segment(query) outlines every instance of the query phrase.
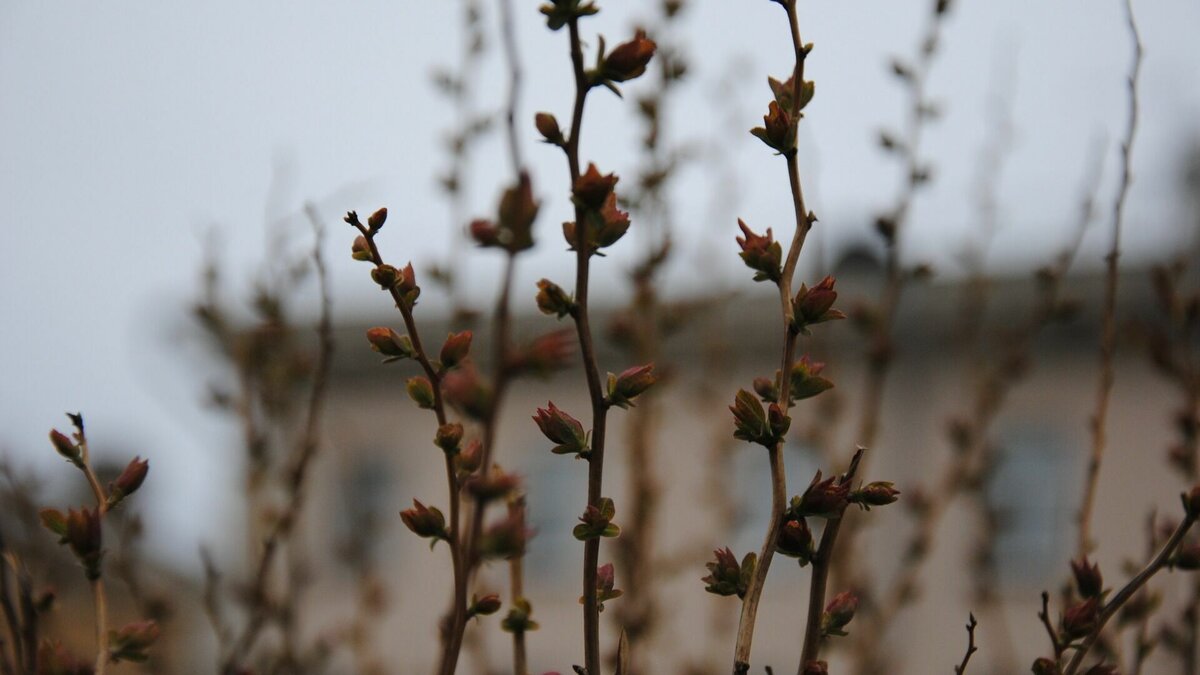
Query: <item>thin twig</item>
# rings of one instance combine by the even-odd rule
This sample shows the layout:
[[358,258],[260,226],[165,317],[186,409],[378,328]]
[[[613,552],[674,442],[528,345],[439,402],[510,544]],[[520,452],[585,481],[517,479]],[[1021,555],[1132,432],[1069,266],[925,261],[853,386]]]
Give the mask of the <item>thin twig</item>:
[[1090,650],[1096,643],[1109,619],[1139,590],[1160,570],[1167,565],[1196,520],[1194,514],[1188,513],[1153,559],[1106,603],[1100,613],[1095,626],[1076,650],[1073,657],[1064,671],[1064,675],[1074,675]]
[[961,663],[954,668],[955,675],[963,675],[971,657],[977,650],[975,642],[975,629],[977,626],[977,622],[972,612],[969,616],[969,621],[966,625],[966,629],[968,633],[968,643],[966,651],[962,659]]
[[1100,352],[1100,377],[1097,390],[1095,411],[1091,420],[1092,446],[1087,467],[1082,504],[1079,515],[1078,555],[1082,557],[1091,551],[1093,544],[1091,540],[1091,523],[1100,470],[1107,441],[1106,429],[1109,405],[1114,379],[1114,359],[1116,344],[1116,299],[1118,287],[1118,262],[1125,205],[1131,182],[1131,160],[1138,120],[1138,85],[1143,54],[1142,45],[1132,8],[1132,0],[1125,0],[1126,18],[1133,49],[1133,58],[1128,80],[1128,116],[1124,140],[1121,147],[1121,176],[1117,196],[1113,206],[1112,235],[1110,248],[1106,258],[1105,296],[1104,300]]

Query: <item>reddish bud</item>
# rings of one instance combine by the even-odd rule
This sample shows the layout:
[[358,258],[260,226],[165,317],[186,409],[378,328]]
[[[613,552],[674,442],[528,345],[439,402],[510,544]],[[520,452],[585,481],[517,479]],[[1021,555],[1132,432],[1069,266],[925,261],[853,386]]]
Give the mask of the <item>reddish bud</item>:
[[852,593],[847,591],[837,594],[827,605],[822,618],[821,627],[823,635],[842,636],[846,635],[844,629],[851,621],[856,611],[858,604],[858,598]]
[[384,327],[374,327],[367,330],[367,338],[373,350],[386,357],[385,362],[415,357],[415,352],[410,338],[406,335],[401,335],[392,329]]
[[584,513],[579,519],[581,524],[574,526],[573,535],[577,540],[585,541],[602,537],[617,537],[620,533],[620,527],[611,522],[615,515],[615,506],[612,498],[602,497],[598,506],[589,504],[586,508]]
[[767,414],[759,400],[752,394],[743,389],[736,394],[734,405],[729,408],[734,415],[735,421],[735,428],[734,437],[744,441],[761,444],[768,448],[772,447],[776,439],[772,434],[768,425]]
[[539,408],[533,419],[544,435],[556,445],[552,450],[555,454],[576,454],[584,457],[588,452],[588,442],[587,435],[579,421],[556,407],[553,403],[549,402],[547,408]]
[[768,425],[773,439],[780,439],[784,437],[790,427],[791,420],[789,416],[785,414],[780,406],[775,403],[768,405],[767,411]]
[[533,532],[525,526],[523,518],[520,513],[514,513],[490,526],[483,532],[479,540],[478,548],[480,557],[494,559],[510,559],[524,554],[526,545]]
[[414,499],[412,508],[401,511],[400,515],[403,522],[408,529],[420,537],[433,539],[431,545],[440,539],[447,539],[447,534],[445,528],[445,518],[441,511],[435,507],[427,507],[418,500]]
[[444,451],[448,453],[454,453],[458,451],[459,446],[464,434],[464,430],[462,425],[457,423],[450,423],[440,426],[435,435],[435,444]]
[[810,515],[828,518],[840,515],[848,500],[849,492],[849,484],[839,484],[838,477],[834,476],[822,481],[822,473],[818,471],[797,504],[797,510],[800,515]]
[[753,389],[764,401],[771,402],[777,402],[778,398],[778,389],[773,380],[765,377],[758,377],[753,380]]
[[540,112],[535,115],[535,127],[542,136],[545,142],[556,145],[561,145],[566,143],[556,118],[552,114],[544,112]]
[[139,457],[135,457],[120,474],[117,479],[109,484],[108,508],[114,507],[126,497],[132,494],[142,485],[148,472],[148,460],[143,460]]
[[[623,595],[623,591],[614,588],[615,584],[615,572],[613,564],[607,563],[597,568],[596,585],[596,593],[599,611],[603,611],[603,603],[608,600],[615,599]],[[582,605],[583,600],[581,597],[580,601]]]
[[532,227],[541,205],[533,198],[531,182],[528,173],[522,172],[516,185],[512,186],[503,193],[498,210],[498,219],[500,243],[508,250],[513,253],[533,247]]
[[644,30],[638,30],[633,39],[617,46],[604,60],[602,68],[602,75],[605,79],[616,82],[623,82],[637,77],[643,74],[656,49],[656,43],[647,38]]
[[51,430],[49,433],[49,438],[57,453],[69,461],[77,465],[82,461],[80,447],[73,442],[69,437],[57,430]]
[[1185,512],[1188,518],[1195,520],[1200,518],[1200,484],[1197,484],[1182,496]]
[[477,219],[470,222],[469,229],[472,238],[481,246],[486,247],[492,247],[501,245],[500,231],[497,225],[491,221],[486,219]]
[[552,314],[560,318],[572,313],[575,307],[575,303],[560,286],[546,279],[537,282],[538,290],[536,298],[537,306],[541,312],[548,315]]
[[811,361],[807,355],[800,358],[794,365],[791,376],[791,384],[789,396],[793,402],[813,397],[833,388],[834,384],[829,380],[820,376],[825,364]]
[[1098,625],[1100,606],[1098,598],[1092,597],[1067,609],[1062,620],[1063,631],[1068,639],[1077,639],[1089,635]]
[[754,280],[778,282],[781,277],[782,248],[780,244],[774,240],[771,228],[767,229],[765,236],[755,234],[742,219],[738,219],[738,225],[744,236],[737,237],[736,240],[741,249],[740,256],[749,268],[756,271]]
[[848,498],[851,503],[855,503],[868,510],[873,506],[882,506],[897,502],[900,492],[894,488],[893,483],[885,481],[879,481],[870,483],[858,490],[851,493]]
[[1100,597],[1103,592],[1103,579],[1098,564],[1089,564],[1088,559],[1085,555],[1081,560],[1069,562],[1079,594],[1084,598]]
[[415,278],[415,272],[411,263],[408,263],[403,269],[399,270],[396,285],[398,291],[405,296],[411,296],[411,299],[405,297],[410,306],[415,303],[415,300],[420,291]]
[[575,204],[585,209],[598,210],[602,208],[610,195],[619,179],[615,174],[602,175],[594,164],[589,164],[587,171],[576,180],[573,186],[573,200]]
[[435,401],[433,389],[429,380],[422,376],[415,376],[408,379],[406,383],[406,389],[411,399],[422,409],[433,409],[435,406]]
[[502,603],[499,594],[486,594],[482,597],[475,596],[468,611],[468,616],[485,616],[493,614],[501,608]]
[[443,395],[447,401],[463,414],[475,420],[485,420],[490,413],[492,402],[492,395],[490,389],[473,366],[468,364],[446,374],[441,381],[441,387]]
[[387,208],[385,207],[377,210],[368,217],[368,227],[372,232],[379,231],[386,221],[388,213]]
[[102,553],[102,536],[100,515],[97,510],[84,507],[79,510],[69,509],[66,519],[66,536],[67,542],[74,553],[84,567],[87,579],[94,580],[100,577],[100,561]]
[[783,555],[798,559],[801,566],[806,565],[811,559],[813,552],[813,539],[812,534],[804,518],[787,519],[781,526],[776,541],[777,551]]
[[1061,675],[1062,672],[1055,660],[1045,657],[1040,657],[1033,662],[1032,671],[1035,675]]
[[476,472],[480,468],[482,459],[482,443],[478,440],[472,440],[457,454],[457,467],[462,473],[469,474]]
[[503,472],[498,467],[493,469],[487,476],[475,476],[467,479],[462,487],[477,501],[488,502],[503,498],[520,488],[521,480],[519,476]]
[[372,279],[384,289],[389,290],[396,285],[399,274],[398,270],[391,265],[385,264],[380,264],[370,271]]
[[609,373],[608,380],[608,402],[612,405],[624,408],[632,407],[631,400],[643,393],[659,379],[653,372],[653,364],[646,365],[632,367],[617,375]]
[[358,235],[352,244],[352,259],[362,261],[373,261],[373,255],[366,237]]
[[149,657],[149,650],[159,637],[160,629],[154,621],[140,621],[124,625],[118,630],[109,632],[109,651],[113,662],[127,661],[137,663],[145,662]]
[[[593,237],[594,241],[589,243],[595,248],[605,248],[612,245],[622,238],[629,228],[630,222],[629,214],[619,209],[617,205],[617,197],[615,193],[610,193],[599,212],[598,227],[593,228]],[[596,219],[589,217],[589,221]]]
[[718,595],[724,596],[737,595],[740,599],[744,596],[756,565],[757,557],[753,552],[747,554],[739,564],[731,549],[727,548],[714,550],[715,560],[706,563],[710,575],[700,579],[706,583],[706,591]]
[[764,126],[753,128],[750,132],[767,145],[781,154],[786,154],[795,151],[795,124],[788,112],[783,109],[776,101],[770,101],[768,113],[764,117]]
[[544,376],[568,366],[574,353],[575,338],[572,330],[564,329],[539,336],[527,347],[513,357],[510,367],[518,373],[527,372],[537,375]]
[[810,661],[804,665],[801,675],[828,675],[828,669],[827,662],[823,661]]
[[793,329],[804,334],[809,334],[808,327],[814,324],[846,318],[845,314],[839,310],[831,308],[837,297],[837,292],[833,290],[835,279],[831,276],[826,276],[818,285],[810,289],[803,284],[793,301]]
[[470,330],[457,333],[449,334],[440,352],[440,359],[443,367],[448,369],[456,366],[462,362],[468,355],[473,335]]

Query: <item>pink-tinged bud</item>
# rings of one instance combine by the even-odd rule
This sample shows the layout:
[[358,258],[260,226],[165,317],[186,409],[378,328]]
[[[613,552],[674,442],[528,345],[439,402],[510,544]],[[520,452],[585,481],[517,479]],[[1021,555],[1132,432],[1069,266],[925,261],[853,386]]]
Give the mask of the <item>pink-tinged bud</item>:
[[454,453],[458,451],[459,446],[464,434],[464,430],[462,425],[457,423],[449,423],[440,426],[435,435],[435,444],[446,453]]
[[574,354],[575,339],[573,330],[564,329],[539,336],[527,347],[514,356],[509,367],[517,373],[529,373],[544,376],[568,366]]
[[100,514],[95,510],[84,507],[79,510],[69,509],[66,519],[67,530],[66,534],[67,542],[74,553],[84,567],[86,575],[89,580],[94,580],[100,577],[100,561],[102,553],[102,536]]
[[818,285],[810,289],[803,284],[793,301],[793,326],[796,331],[805,334],[809,334],[808,326],[832,320],[846,319],[845,313],[831,308],[837,297],[837,292],[833,290],[835,282],[834,276],[826,276]]
[[622,238],[629,228],[630,222],[629,214],[619,209],[617,205],[617,197],[615,193],[610,193],[599,212],[599,218],[598,227],[594,227],[590,236],[592,240],[589,244],[594,248],[606,248],[612,245]]
[[594,164],[589,164],[587,171],[576,180],[573,186],[573,202],[582,208],[598,211],[604,206],[619,179],[615,174],[602,175]]
[[1086,556],[1079,561],[1070,561],[1071,569],[1080,595],[1084,598],[1100,598],[1103,592],[1103,579],[1098,564],[1090,564]]
[[882,481],[870,483],[849,495],[848,501],[859,505],[868,511],[872,506],[883,506],[896,502],[901,493],[895,489],[892,482]]
[[476,501],[488,502],[507,497],[507,496],[520,488],[521,480],[517,475],[505,473],[496,467],[486,476],[474,476],[464,481],[463,487]]
[[804,518],[793,518],[785,521],[781,526],[776,539],[777,551],[783,555],[798,559],[801,566],[806,565],[811,559],[813,552],[813,536]]
[[771,402],[778,402],[778,390],[773,380],[765,377],[758,377],[753,380],[753,386],[754,390],[764,401]]
[[501,242],[507,250],[514,253],[533,247],[532,227],[541,206],[533,197],[531,181],[527,173],[522,172],[516,185],[512,186],[503,193],[498,210],[498,223],[501,230]]
[[828,518],[839,516],[848,502],[850,484],[839,484],[838,476],[834,476],[822,481],[822,472],[818,470],[812,481],[799,500],[798,509],[800,515],[808,515]]
[[656,43],[647,38],[644,30],[638,30],[633,39],[617,46],[604,60],[602,68],[602,75],[605,79],[615,82],[623,82],[642,75],[656,50]]
[[736,240],[741,249],[740,257],[749,268],[756,271],[754,280],[778,282],[781,277],[782,248],[780,244],[774,240],[771,228],[767,228],[765,236],[754,233],[744,221],[739,218],[738,225],[744,236],[737,237]]
[[584,541],[604,537],[617,537],[620,533],[620,527],[611,522],[615,515],[615,506],[612,498],[602,497],[599,502],[599,506],[591,505],[587,506],[583,515],[579,518],[580,524],[576,525],[573,531],[573,535],[577,540]]
[[433,543],[440,539],[447,539],[447,534],[445,528],[445,518],[441,511],[435,507],[427,507],[419,501],[414,498],[412,508],[401,511],[400,515],[403,522],[408,529],[420,537],[433,539]]
[[1180,546],[1171,560],[1171,564],[1176,568],[1190,571],[1200,569],[1200,544],[1186,544]]
[[774,439],[779,439],[784,437],[790,427],[791,422],[790,417],[786,415],[778,404],[772,403],[767,407],[768,423],[771,434]]
[[715,560],[705,563],[710,575],[700,579],[706,583],[706,591],[717,595],[726,596],[736,595],[740,598],[744,598],[750,579],[753,575],[757,560],[757,556],[752,552],[747,554],[739,564],[731,549],[727,548],[714,550]]
[[399,277],[399,273],[397,269],[391,265],[383,264],[375,267],[371,272],[372,279],[385,290],[389,290],[395,286]]
[[458,453],[457,460],[457,466],[458,470],[468,475],[473,473],[480,468],[482,460],[482,443],[478,440],[472,440]]
[[429,380],[422,376],[415,376],[408,379],[406,383],[406,389],[411,399],[422,409],[433,409],[435,406],[435,401],[433,389]]
[[572,313],[575,306],[573,299],[558,285],[546,279],[537,282],[538,290],[536,298],[537,306],[541,312],[548,315],[552,314],[560,318]]
[[372,232],[379,231],[386,221],[388,213],[387,208],[385,207],[377,210],[368,217],[368,227]]
[[493,614],[501,608],[502,603],[499,595],[494,593],[485,595],[481,597],[475,596],[468,611],[468,616],[485,616]]
[[1098,598],[1092,597],[1069,608],[1065,611],[1062,621],[1062,629],[1068,639],[1077,639],[1089,635],[1098,625],[1100,607]]
[[49,438],[56,451],[63,457],[76,465],[82,461],[81,450],[69,437],[57,430],[51,430],[49,433]]
[[608,400],[611,405],[626,408],[633,406],[631,400],[644,392],[657,381],[658,377],[653,372],[653,364],[631,367],[618,375],[608,374]]
[[482,247],[493,247],[501,245],[501,240],[499,227],[491,221],[486,219],[477,219],[470,222],[469,229],[472,238]]
[[366,237],[360,235],[355,238],[352,244],[352,259],[360,261],[373,261],[373,254]]
[[544,112],[540,112],[535,115],[535,124],[536,128],[546,142],[555,145],[561,145],[566,143],[556,118],[552,114]]
[[858,604],[858,599],[853,593],[846,591],[838,594],[827,604],[822,620],[822,631],[823,635],[846,636],[844,629],[850,622],[856,611]]
[[154,621],[140,621],[124,625],[118,630],[109,632],[109,649],[111,658],[114,663],[122,661],[141,663],[149,659],[149,649],[157,640],[160,634],[160,629]]
[[367,339],[373,350],[386,357],[385,362],[414,357],[415,353],[411,340],[407,335],[401,335],[392,329],[385,327],[374,327],[367,330]]
[[1040,657],[1033,662],[1032,671],[1035,675],[1062,675],[1062,672],[1055,660],[1045,657]]
[[810,361],[809,357],[805,354],[795,364],[792,371],[789,397],[794,401],[802,400],[816,396],[832,388],[834,384],[829,380],[819,375],[824,369],[824,363]]
[[406,305],[410,308],[414,305],[420,293],[420,289],[415,278],[415,272],[411,263],[409,263],[402,269],[398,271],[398,276],[396,282],[396,287]]
[[443,367],[448,369],[459,365],[468,355],[473,335],[470,330],[457,333],[449,334],[440,352],[440,359]]
[[553,403],[549,402],[547,408],[538,408],[533,419],[544,435],[556,445],[552,450],[555,454],[576,454],[584,457],[588,452],[588,443],[587,434],[579,421],[556,407]]
[[51,532],[59,537],[59,544],[65,544],[69,542],[67,536],[68,528],[66,516],[59,510],[51,508],[43,508],[39,513],[39,519],[42,525]]
[[135,457],[127,466],[114,482],[109,484],[108,508],[113,508],[126,497],[132,494],[142,485],[148,472],[148,460],[143,460],[139,457]]
[[485,420],[490,413],[492,402],[491,390],[473,366],[469,363],[446,374],[441,381],[442,394],[448,402],[463,414],[472,419],[479,421]]
[[1191,488],[1189,492],[1185,493],[1182,498],[1187,517],[1193,520],[1200,519],[1200,483]]
[[743,389],[736,394],[734,405],[729,408],[734,415],[735,421],[735,428],[734,437],[744,441],[761,444],[767,447],[772,447],[775,440],[770,432],[766,412],[757,398],[752,394]]
[[[598,610],[603,612],[603,603],[608,600],[619,598],[623,595],[623,591],[614,588],[615,584],[615,571],[612,563],[607,563],[597,568],[596,585],[596,595],[598,603]],[[580,598],[581,605],[584,598]]]
[[795,125],[790,115],[775,101],[770,101],[768,113],[764,117],[764,126],[753,128],[750,132],[767,145],[781,154],[786,154],[795,151]]
[[37,661],[38,666],[37,673],[41,675],[91,675],[94,671],[90,662],[76,658],[59,641],[46,639],[38,646]]
[[478,548],[480,556],[486,559],[509,559],[523,555],[528,540],[532,535],[532,531],[525,526],[524,520],[520,513],[514,513],[490,526],[483,532],[479,540]]
[[828,675],[828,669],[827,662],[823,661],[810,661],[804,665],[801,675]]

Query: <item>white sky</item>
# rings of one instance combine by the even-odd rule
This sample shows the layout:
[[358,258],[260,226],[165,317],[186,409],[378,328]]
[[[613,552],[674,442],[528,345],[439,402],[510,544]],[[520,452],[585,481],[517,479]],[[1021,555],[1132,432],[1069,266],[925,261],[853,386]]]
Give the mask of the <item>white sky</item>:
[[[389,206],[392,215],[381,241],[392,258],[422,260],[446,251],[453,227],[433,179],[447,165],[439,140],[454,114],[428,82],[434,66],[452,66],[458,58],[458,2],[367,1],[352,3],[213,0],[209,2],[0,2],[0,318],[0,450],[45,471],[56,467],[45,431],[64,424],[63,410],[84,410],[96,445],[146,454],[154,466],[148,491],[174,495],[150,523],[155,530],[176,532],[177,560],[194,564],[196,541],[215,539],[215,523],[196,521],[195,508],[220,475],[231,431],[199,408],[205,381],[178,348],[183,307],[195,290],[206,231],[217,226],[236,281],[248,281],[265,248],[264,224],[315,198],[331,222],[328,243],[340,316],[383,306],[347,253],[351,234],[337,219],[341,211]],[[926,154],[936,166],[935,184],[916,204],[907,251],[953,273],[950,255],[961,246],[973,216],[976,161],[990,131],[991,94],[1014,82],[1012,112],[1016,134],[999,187],[1001,230],[992,261],[1007,268],[1035,265],[1062,240],[1076,210],[1089,147],[1100,137],[1109,140],[1105,200],[1115,178],[1113,144],[1123,124],[1128,47],[1120,0],[960,2],[946,26],[946,46],[930,84],[948,115],[927,132]],[[696,74],[674,108],[670,136],[709,158],[682,175],[675,191],[682,253],[671,286],[685,289],[734,269],[735,214],[757,227],[785,228],[791,207],[777,159],[744,130],[758,124],[768,99],[765,76],[786,74],[790,47],[778,5],[764,1],[693,0],[681,37]],[[801,3],[803,38],[817,45],[807,68],[818,89],[803,126],[803,174],[822,231],[850,239],[893,195],[897,170],[875,147],[877,129],[900,121],[902,99],[886,68],[892,54],[912,54],[928,3],[913,0]],[[1126,232],[1127,260],[1150,259],[1172,249],[1172,234],[1183,214],[1175,177],[1183,148],[1200,136],[1200,5],[1190,0],[1139,0],[1137,10],[1146,48],[1140,130]],[[561,157],[533,140],[532,113],[544,109],[568,118],[570,88],[565,33],[549,34],[531,2],[516,2],[527,84],[520,117],[543,208],[543,246],[521,266],[519,306],[528,306],[536,278],[568,274],[558,229],[567,207]],[[638,130],[628,125],[627,106],[601,90],[590,101],[582,153],[605,169],[621,171],[633,163]],[[509,168],[494,135],[479,147],[470,200],[472,213],[488,214]],[[585,33],[604,32],[611,44],[629,37],[634,3],[607,0]],[[475,79],[481,106],[499,107],[505,86],[498,49]],[[637,239],[630,236],[598,270],[615,288]],[[467,274],[486,299],[496,265],[482,255]],[[1084,263],[1098,261],[1105,239],[1098,233],[1085,242]],[[725,265],[715,271],[700,252],[715,241]],[[716,94],[720,77],[733,78],[733,94]],[[722,188],[736,196],[736,204],[713,205]],[[727,170],[714,169],[717,150]]]

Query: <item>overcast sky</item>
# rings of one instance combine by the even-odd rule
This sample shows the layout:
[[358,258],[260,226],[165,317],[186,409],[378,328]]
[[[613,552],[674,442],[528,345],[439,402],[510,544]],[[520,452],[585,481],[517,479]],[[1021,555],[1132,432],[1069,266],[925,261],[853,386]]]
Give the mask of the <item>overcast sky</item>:
[[[448,164],[440,141],[455,115],[430,84],[430,73],[458,60],[460,3],[398,0],[345,3],[212,0],[208,2],[0,2],[0,283],[0,451],[61,478],[44,434],[65,422],[63,410],[84,410],[96,446],[149,455],[154,467],[149,489],[174,495],[150,525],[177,533],[178,560],[194,561],[195,542],[215,538],[213,526],[190,515],[217,476],[231,430],[199,407],[205,381],[178,348],[186,303],[194,296],[206,233],[216,231],[235,286],[245,288],[266,246],[265,223],[282,218],[303,246],[308,225],[287,216],[314,199],[330,223],[328,246],[339,316],[361,315],[380,300],[347,253],[351,236],[338,214],[389,205],[392,217],[381,239],[389,257],[421,261],[445,254],[455,228],[433,177]],[[910,259],[931,260],[946,276],[974,221],[977,164],[997,116],[1010,112],[1015,132],[997,189],[1001,229],[990,260],[1000,269],[1022,269],[1038,264],[1063,240],[1077,207],[1091,147],[1105,144],[1105,204],[1116,176],[1115,146],[1125,119],[1124,82],[1130,54],[1120,0],[957,2],[929,88],[947,115],[927,132],[925,153],[935,167],[935,185],[917,201],[905,249]],[[693,76],[672,108],[668,136],[702,157],[674,186],[681,252],[671,286],[684,291],[734,265],[735,215],[780,232],[790,220],[790,204],[777,159],[745,130],[759,123],[768,99],[766,74],[787,75],[790,46],[780,7],[764,0],[693,0],[678,39],[693,62]],[[913,0],[803,1],[800,8],[804,39],[817,44],[806,71],[818,88],[802,128],[802,168],[810,202],[830,240],[852,241],[894,194],[898,172],[876,147],[877,131],[901,121],[903,98],[888,71],[892,54],[912,54],[929,3]],[[1136,8],[1146,47],[1140,127],[1126,233],[1127,260],[1146,261],[1173,250],[1184,212],[1176,179],[1183,152],[1200,137],[1200,5],[1192,0],[1138,0]],[[571,88],[565,33],[547,32],[534,2],[514,2],[527,81],[520,118],[543,209],[543,245],[521,265],[518,306],[528,307],[536,278],[568,274],[557,224],[568,214],[561,158],[535,141],[530,118],[539,109],[568,118]],[[638,134],[622,102],[600,90],[590,102],[582,153],[608,171],[631,167]],[[489,213],[509,168],[494,134],[479,145],[468,202],[471,213]],[[584,33],[606,33],[611,44],[628,38],[642,3],[607,1]],[[499,108],[505,90],[501,58],[494,44],[473,82],[480,108]],[[494,258],[472,258],[473,297],[488,298]],[[618,279],[634,245],[624,241],[598,269],[602,279]],[[1098,262],[1106,239],[1098,231],[1085,242],[1083,264]],[[723,250],[726,268],[713,270],[703,248]],[[491,2],[484,2],[490,35],[495,26]],[[731,194],[733,203],[717,204],[713,194]]]

